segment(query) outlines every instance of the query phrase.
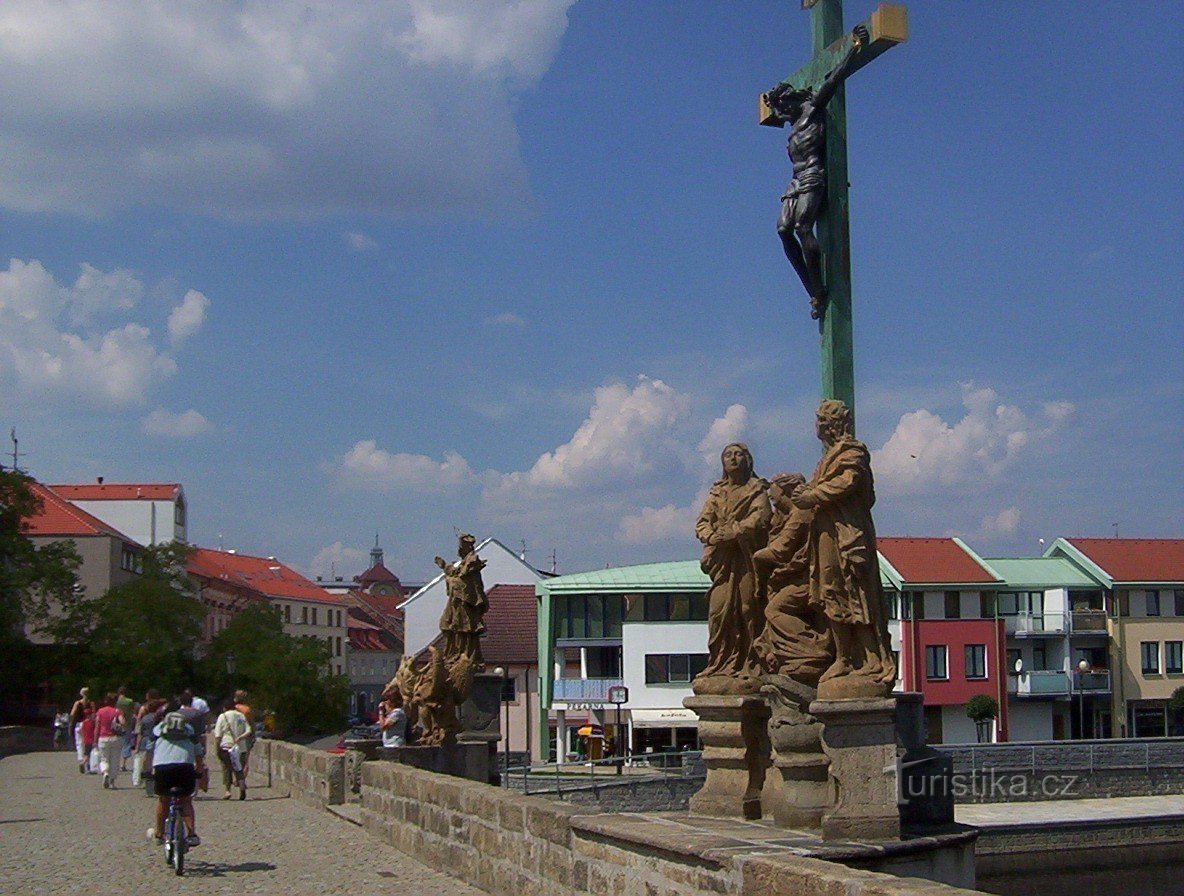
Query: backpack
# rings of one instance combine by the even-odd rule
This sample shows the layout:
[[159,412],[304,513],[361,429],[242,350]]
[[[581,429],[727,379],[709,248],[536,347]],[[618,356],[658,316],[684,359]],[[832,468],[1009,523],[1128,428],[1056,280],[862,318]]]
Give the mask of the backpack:
[[118,713],[112,718],[111,725],[111,730],[114,735],[121,736],[125,734],[127,730],[127,726],[122,713]]

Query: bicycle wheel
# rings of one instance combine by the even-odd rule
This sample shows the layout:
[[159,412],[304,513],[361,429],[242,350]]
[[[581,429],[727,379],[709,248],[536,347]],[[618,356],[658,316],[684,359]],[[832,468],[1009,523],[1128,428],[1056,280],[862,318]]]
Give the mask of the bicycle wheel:
[[179,817],[174,822],[172,834],[172,849],[173,863],[176,875],[181,876],[183,872],[186,843],[185,826]]
[[163,832],[163,845],[166,863],[172,866],[173,860],[173,831],[176,820],[175,810],[170,805]]

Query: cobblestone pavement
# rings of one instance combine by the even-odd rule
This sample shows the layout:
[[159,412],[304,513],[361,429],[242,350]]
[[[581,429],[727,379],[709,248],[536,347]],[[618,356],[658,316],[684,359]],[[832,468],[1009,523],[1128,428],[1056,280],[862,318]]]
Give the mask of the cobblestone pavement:
[[171,893],[304,896],[427,893],[431,896],[483,896],[482,892],[420,863],[330,813],[280,796],[266,786],[265,770],[252,768],[248,800],[221,800],[216,771],[209,794],[199,794],[196,806],[197,828],[204,842],[186,855],[185,879],[179,881],[164,861],[163,851],[146,840],[145,832],[152,822],[152,800],[130,786],[130,775],[120,775],[118,791],[103,791],[99,775],[79,775],[72,751],[14,756],[0,760],[0,893],[4,896],[167,892]]

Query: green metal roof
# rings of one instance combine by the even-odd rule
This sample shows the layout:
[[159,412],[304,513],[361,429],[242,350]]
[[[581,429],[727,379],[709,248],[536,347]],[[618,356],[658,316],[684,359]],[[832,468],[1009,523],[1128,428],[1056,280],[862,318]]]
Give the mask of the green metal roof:
[[539,581],[536,585],[536,594],[551,593],[636,593],[666,591],[704,591],[710,586],[710,580],[700,569],[698,560],[646,564],[603,569],[560,576]]
[[1100,588],[1101,584],[1070,561],[1062,557],[1043,557],[1039,558],[994,558],[985,560],[995,572],[1004,579],[1006,586],[1018,589],[1045,589],[1062,587],[1075,588]]

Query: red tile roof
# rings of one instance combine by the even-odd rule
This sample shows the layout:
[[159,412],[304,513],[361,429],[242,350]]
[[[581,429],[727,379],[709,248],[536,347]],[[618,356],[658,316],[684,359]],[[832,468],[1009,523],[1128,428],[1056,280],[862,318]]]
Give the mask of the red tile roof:
[[877,538],[877,550],[901,576],[907,584],[993,584],[998,581],[963,548],[951,538]]
[[498,584],[487,592],[489,607],[484,618],[486,632],[481,641],[481,651],[487,667],[500,663],[505,664],[514,663],[537,664],[537,600],[533,585],[512,585]]
[[1065,540],[1103,570],[1115,582],[1184,583],[1184,539],[1078,538],[1066,538]]
[[49,487],[68,500],[144,500],[173,501],[181,490],[181,485],[176,483],[94,483],[90,484],[60,484]]
[[397,587],[401,587],[401,583],[397,576],[379,562],[353,580],[359,584],[366,585],[380,583],[391,583]]
[[259,593],[268,598],[286,598],[342,605],[343,601],[277,560],[204,548],[196,548],[188,561],[188,571],[194,576],[217,582],[222,582]]
[[396,649],[392,646],[384,643],[382,630],[377,627],[363,621],[350,618],[348,628],[348,636],[351,649],[366,651],[383,651]]
[[115,537],[132,544],[136,542],[101,520],[70,502],[49,487],[32,481],[29,488],[42,500],[41,511],[35,516],[22,521],[22,528],[25,534],[32,536],[108,536]]

